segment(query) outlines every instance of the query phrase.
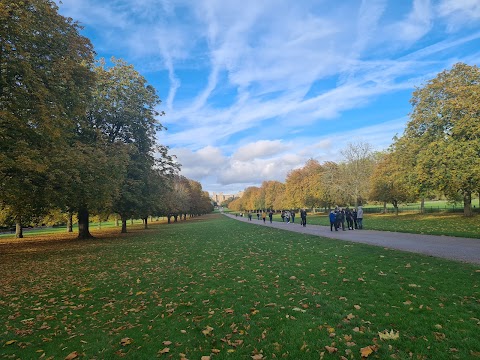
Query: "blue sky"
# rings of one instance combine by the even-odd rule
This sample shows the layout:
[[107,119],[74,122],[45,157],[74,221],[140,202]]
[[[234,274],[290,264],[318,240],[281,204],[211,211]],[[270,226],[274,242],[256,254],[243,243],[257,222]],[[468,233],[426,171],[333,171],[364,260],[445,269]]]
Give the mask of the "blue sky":
[[288,171],[303,166],[311,157],[320,161],[342,161],[341,149],[355,143],[370,143],[375,150],[387,149],[396,134],[402,135],[411,107],[409,101],[413,90],[457,62],[480,65],[480,0],[167,0],[61,0],[60,13],[76,20],[84,27],[83,34],[91,40],[99,57],[123,59],[132,64],[157,90],[162,102],[159,108],[167,114],[159,119],[169,130],[158,134],[159,142],[169,146],[182,165],[182,175],[201,182],[205,191],[234,193],[252,185],[259,186],[264,179],[284,181]]

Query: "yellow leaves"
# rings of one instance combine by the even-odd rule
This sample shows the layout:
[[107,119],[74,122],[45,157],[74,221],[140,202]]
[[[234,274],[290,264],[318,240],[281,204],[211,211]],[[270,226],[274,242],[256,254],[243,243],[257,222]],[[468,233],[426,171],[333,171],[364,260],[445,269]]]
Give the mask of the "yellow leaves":
[[385,330],[382,332],[378,332],[379,337],[380,339],[385,341],[388,340],[395,340],[399,339],[399,331],[395,332],[394,331],[392,328],[390,332],[387,331],[389,330]]
[[234,310],[230,308],[227,309],[226,308],[224,312],[227,314],[234,314]]
[[87,292],[92,290],[94,289],[90,287],[87,287],[80,289],[80,292],[84,293],[82,292]]
[[138,291],[137,293],[136,291],[136,296],[143,295],[147,293],[144,291]]
[[18,341],[16,340],[8,340],[10,341],[6,341],[5,344],[5,345],[9,346],[7,345],[11,345],[15,343],[16,342]]
[[358,305],[354,305],[354,307],[356,310],[360,310],[361,308],[362,307]]

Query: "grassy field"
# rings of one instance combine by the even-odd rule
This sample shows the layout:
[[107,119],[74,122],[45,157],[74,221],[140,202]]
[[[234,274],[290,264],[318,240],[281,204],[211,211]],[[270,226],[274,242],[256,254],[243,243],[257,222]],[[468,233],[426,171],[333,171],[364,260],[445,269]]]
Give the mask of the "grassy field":
[[476,266],[359,244],[353,244],[250,225],[215,214],[171,225],[157,225],[148,230],[135,229],[123,236],[103,230],[102,237],[88,241],[68,240],[17,241],[0,243],[0,359],[45,359],[151,359],[155,358],[190,359],[270,359],[274,358],[303,359],[358,359],[363,358],[426,359],[472,359],[480,357],[480,339],[478,335],[480,323],[480,270]]

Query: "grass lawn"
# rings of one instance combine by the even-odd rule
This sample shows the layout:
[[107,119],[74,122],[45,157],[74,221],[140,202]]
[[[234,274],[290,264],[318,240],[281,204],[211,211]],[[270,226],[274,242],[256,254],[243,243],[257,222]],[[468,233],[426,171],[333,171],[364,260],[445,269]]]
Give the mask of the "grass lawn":
[[[390,231],[422,234],[454,236],[461,237],[476,238],[480,239],[480,216],[477,214],[472,217],[467,218],[460,214],[448,213],[419,214],[413,213],[400,213],[398,216],[393,214],[364,214],[364,229],[386,231]],[[307,219],[307,224],[329,226],[329,220],[327,215],[323,213],[313,214],[309,213]],[[275,215],[274,220],[281,221],[280,215]],[[301,222],[298,213],[294,221]]]
[[[87,241],[69,240],[0,242],[0,359],[120,359],[202,359],[270,359],[274,358],[303,359],[358,359],[362,357],[374,359],[474,359],[480,357],[480,271],[477,266],[359,244],[348,243],[251,225],[218,215],[211,215],[170,225],[156,225],[147,230],[134,229],[123,237],[104,228],[102,238]],[[390,333],[385,340],[378,333],[385,330]]]

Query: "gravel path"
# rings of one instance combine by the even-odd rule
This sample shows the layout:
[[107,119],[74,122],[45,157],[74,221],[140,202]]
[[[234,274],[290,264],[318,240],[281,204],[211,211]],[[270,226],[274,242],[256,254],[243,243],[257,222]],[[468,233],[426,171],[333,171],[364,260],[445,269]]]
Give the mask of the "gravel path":
[[470,263],[480,264],[480,239],[463,238],[446,236],[425,235],[383,231],[363,230],[330,231],[330,226],[308,225],[308,217],[306,227],[301,226],[299,218],[297,223],[292,223],[274,222],[270,224],[268,218],[265,225],[262,219],[258,220],[254,218],[250,221],[244,217],[238,217],[228,214],[223,214],[231,218],[260,226],[271,227],[284,230],[337,239],[347,241],[362,243],[422,254]]

